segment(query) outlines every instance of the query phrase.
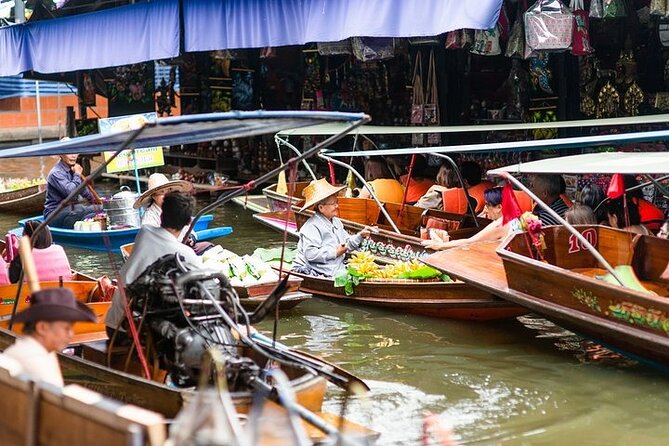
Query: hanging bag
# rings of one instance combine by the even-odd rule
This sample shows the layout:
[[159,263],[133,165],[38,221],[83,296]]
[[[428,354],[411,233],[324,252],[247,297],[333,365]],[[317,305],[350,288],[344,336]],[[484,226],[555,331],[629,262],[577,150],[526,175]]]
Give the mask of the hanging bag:
[[589,17],[592,18],[596,18],[600,19],[603,18],[603,5],[602,0],[591,0],[589,13]]
[[[427,90],[425,95],[424,116],[424,124],[431,126],[438,126],[440,122],[438,100],[437,83],[436,66],[434,58],[434,51],[431,50],[430,53],[427,83]],[[438,133],[427,133],[427,145],[439,145],[441,142],[441,135]]]
[[627,13],[624,2],[623,0],[602,0],[603,12],[603,19],[620,18],[627,17]]
[[583,0],[572,0],[570,6],[572,10],[574,21],[572,39],[572,48],[571,53],[575,56],[584,56],[593,53],[594,50],[590,42],[589,29],[589,21],[588,12],[584,10]]
[[[422,81],[422,66],[421,51],[419,50],[416,55],[414,66],[413,79],[412,83],[413,89],[413,95],[410,120],[412,125],[423,125],[425,112],[424,107],[424,93]],[[412,134],[412,144],[415,146],[422,146],[424,142],[423,134]]]
[[566,50],[570,48],[572,42],[573,22],[573,15],[570,10],[566,7],[558,0],[539,0],[524,14],[526,41],[527,45],[533,50],[553,51]]
[[650,12],[649,10],[650,15],[663,16],[667,15],[667,0],[651,0],[649,6]]
[[525,58],[525,36],[523,22],[523,14],[525,10],[523,7],[523,2],[519,0],[518,3],[518,11],[516,15],[516,19],[511,29],[509,39],[506,50],[505,56],[511,58],[518,58],[522,59]]
[[470,53],[486,56],[492,56],[501,54],[501,50],[499,42],[500,33],[499,28],[497,25],[489,30],[475,30],[474,43]]
[[366,62],[374,60],[382,60],[389,59],[395,56],[395,42],[393,37],[353,37],[351,42],[352,46],[352,50],[355,57],[362,62]]

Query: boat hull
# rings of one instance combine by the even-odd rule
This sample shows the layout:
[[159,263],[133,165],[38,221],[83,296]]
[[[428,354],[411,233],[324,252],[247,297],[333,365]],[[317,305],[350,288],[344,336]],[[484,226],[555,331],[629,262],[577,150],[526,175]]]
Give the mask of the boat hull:
[[43,209],[46,196],[46,184],[41,185],[36,185],[15,191],[0,193],[0,212],[6,212],[10,213],[14,212],[29,213],[38,212]]
[[400,280],[394,281],[363,281],[355,287],[353,295],[347,297],[343,287],[336,287],[331,279],[308,276],[291,272],[304,280],[300,290],[320,296],[329,298],[340,302],[381,308],[397,312],[442,318],[485,321],[513,317],[527,313],[525,309],[495,297],[489,293],[472,287],[462,282],[435,282]]

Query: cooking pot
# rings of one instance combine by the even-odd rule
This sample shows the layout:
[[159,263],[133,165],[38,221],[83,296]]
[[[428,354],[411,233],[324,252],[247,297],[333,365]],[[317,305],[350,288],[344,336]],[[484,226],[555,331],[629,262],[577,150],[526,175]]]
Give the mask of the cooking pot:
[[133,206],[139,194],[132,192],[128,186],[122,186],[119,192],[115,193],[111,198],[103,201],[103,208],[107,215],[110,226],[129,226],[138,227],[142,224],[138,209],[134,209]]

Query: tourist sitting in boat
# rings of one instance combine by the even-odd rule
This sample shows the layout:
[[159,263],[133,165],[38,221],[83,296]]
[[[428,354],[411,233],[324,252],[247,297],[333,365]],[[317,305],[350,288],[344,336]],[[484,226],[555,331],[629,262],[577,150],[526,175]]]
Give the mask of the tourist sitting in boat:
[[596,220],[596,224],[608,224],[608,217],[606,208],[602,203],[606,198],[604,191],[600,186],[595,183],[591,183],[584,186],[577,194],[576,201],[581,204],[590,207],[594,212]]
[[72,291],[66,288],[50,288],[34,292],[30,299],[31,303],[30,307],[14,316],[13,323],[24,323],[23,331],[24,337],[17,339],[15,343],[5,350],[4,354],[18,362],[26,373],[34,379],[60,387],[64,385],[62,373],[59,364],[57,354],[69,345],[74,334],[73,329],[73,323],[77,321],[88,322],[96,322],[98,317],[83,303],[77,301]]
[[638,206],[632,201],[621,196],[620,198],[612,199],[607,202],[608,221],[611,227],[621,229],[633,233],[645,235],[653,235],[646,226],[642,224]]
[[434,229],[430,230],[430,239],[421,243],[428,248],[435,250],[440,250],[447,249],[474,242],[485,241],[499,240],[503,238],[513,230],[517,225],[517,219],[503,224],[502,207],[502,187],[496,187],[485,190],[484,194],[485,207],[484,211],[489,219],[494,221],[471,237],[465,239],[451,240],[447,232],[439,229]]
[[474,161],[465,161],[460,164],[460,169],[463,180],[467,189],[467,193],[476,201],[475,212],[478,214],[483,212],[485,204],[484,192],[489,189],[495,187],[495,184],[489,181],[482,180],[483,173],[479,164]]
[[[48,217],[68,196],[75,189],[83,182],[82,177],[83,167],[77,163],[78,154],[60,155],[60,161],[52,168],[47,177],[47,188],[44,209],[44,218]],[[101,205],[92,204],[96,200],[90,190],[84,189],[79,194],[91,203],[88,205],[83,205],[76,202],[76,198],[70,205],[61,210],[50,224],[55,227],[70,229],[74,227],[75,222],[89,218],[102,211]]]
[[423,208],[439,209],[454,214],[464,214],[468,212],[468,200],[473,207],[477,207],[477,203],[471,195],[467,200],[466,195],[455,170],[449,165],[445,164],[441,166],[437,175],[437,184],[433,185],[424,196],[419,199],[415,206]]
[[[169,254],[179,254],[190,267],[197,268],[201,266],[201,260],[195,253],[193,249],[178,241],[178,237],[184,227],[190,223],[194,207],[194,200],[189,196],[175,192],[170,192],[163,198],[161,221],[160,227],[146,225],[141,228],[135,240],[134,246],[131,254],[119,272],[120,282],[123,286],[127,286],[143,273],[146,268],[162,257]],[[125,300],[118,288],[112,299],[112,304],[106,316],[105,321],[108,335],[111,337],[117,329],[123,333],[122,324],[125,320]]]
[[[637,189],[627,192],[627,195],[632,202],[637,205],[641,223],[650,231],[655,232],[659,230],[665,219],[664,212],[652,203],[643,197],[643,192],[641,188],[637,188]],[[633,175],[623,175],[623,179],[625,190],[639,186],[639,183]]]
[[[71,280],[72,276],[70,264],[67,256],[62,246],[53,243],[52,236],[48,226],[44,228],[35,235],[35,231],[41,222],[36,220],[30,220],[25,223],[23,234],[31,237],[32,247],[32,254],[38,277],[40,281],[58,281],[62,280],[66,281]],[[17,283],[22,273],[22,265],[20,255],[16,254],[10,263],[8,272],[11,283]]]
[[[560,196],[562,187],[559,174],[537,174],[532,177],[531,186],[532,192],[542,201],[561,217],[563,217],[568,208],[566,204]],[[536,205],[533,212],[541,221],[544,226],[551,225],[558,225],[561,223],[540,206]]]
[[[133,207],[136,209],[142,207],[144,208],[144,213],[141,220],[141,226],[150,225],[159,228],[161,224],[162,206],[165,195],[170,192],[190,193],[193,189],[192,183],[182,180],[169,180],[163,173],[155,173],[149,176],[148,184],[148,188],[135,202]],[[184,228],[179,238],[179,242],[183,240],[183,236],[188,228]]]
[[567,222],[573,225],[596,225],[597,221],[595,215],[593,211],[590,207],[580,203],[576,202],[572,206],[569,210],[567,210],[564,217]]
[[[402,203],[404,195],[404,189],[401,183],[393,178],[387,165],[382,158],[375,157],[370,159],[365,162],[365,179],[380,202],[398,203]],[[359,196],[361,198],[371,198],[370,192],[366,187],[361,189]]]
[[[400,182],[406,189],[406,203],[412,205],[416,203],[435,183],[428,173],[429,168],[426,159],[421,155],[416,155],[413,164],[412,168],[410,163],[406,168],[406,173],[400,177]],[[411,169],[411,175],[409,178],[409,169]]]
[[305,203],[301,210],[304,210],[313,206],[315,212],[300,229],[296,255],[293,264],[293,270],[300,273],[317,276],[333,277],[338,270],[345,268],[344,261],[346,253],[359,247],[362,242],[363,238],[369,237],[371,228],[365,227],[357,235],[351,235],[346,232],[342,223],[337,216],[338,211],[337,194],[345,188],[332,186],[324,179],[320,179],[311,182],[304,190]]

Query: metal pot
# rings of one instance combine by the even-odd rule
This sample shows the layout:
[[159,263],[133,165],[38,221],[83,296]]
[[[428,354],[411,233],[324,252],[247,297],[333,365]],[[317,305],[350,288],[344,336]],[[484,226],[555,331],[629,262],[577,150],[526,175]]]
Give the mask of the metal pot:
[[140,227],[141,221],[139,210],[133,208],[134,203],[138,197],[139,194],[132,192],[128,186],[122,186],[118,192],[109,199],[103,202],[103,208],[108,216],[109,226],[127,226]]

